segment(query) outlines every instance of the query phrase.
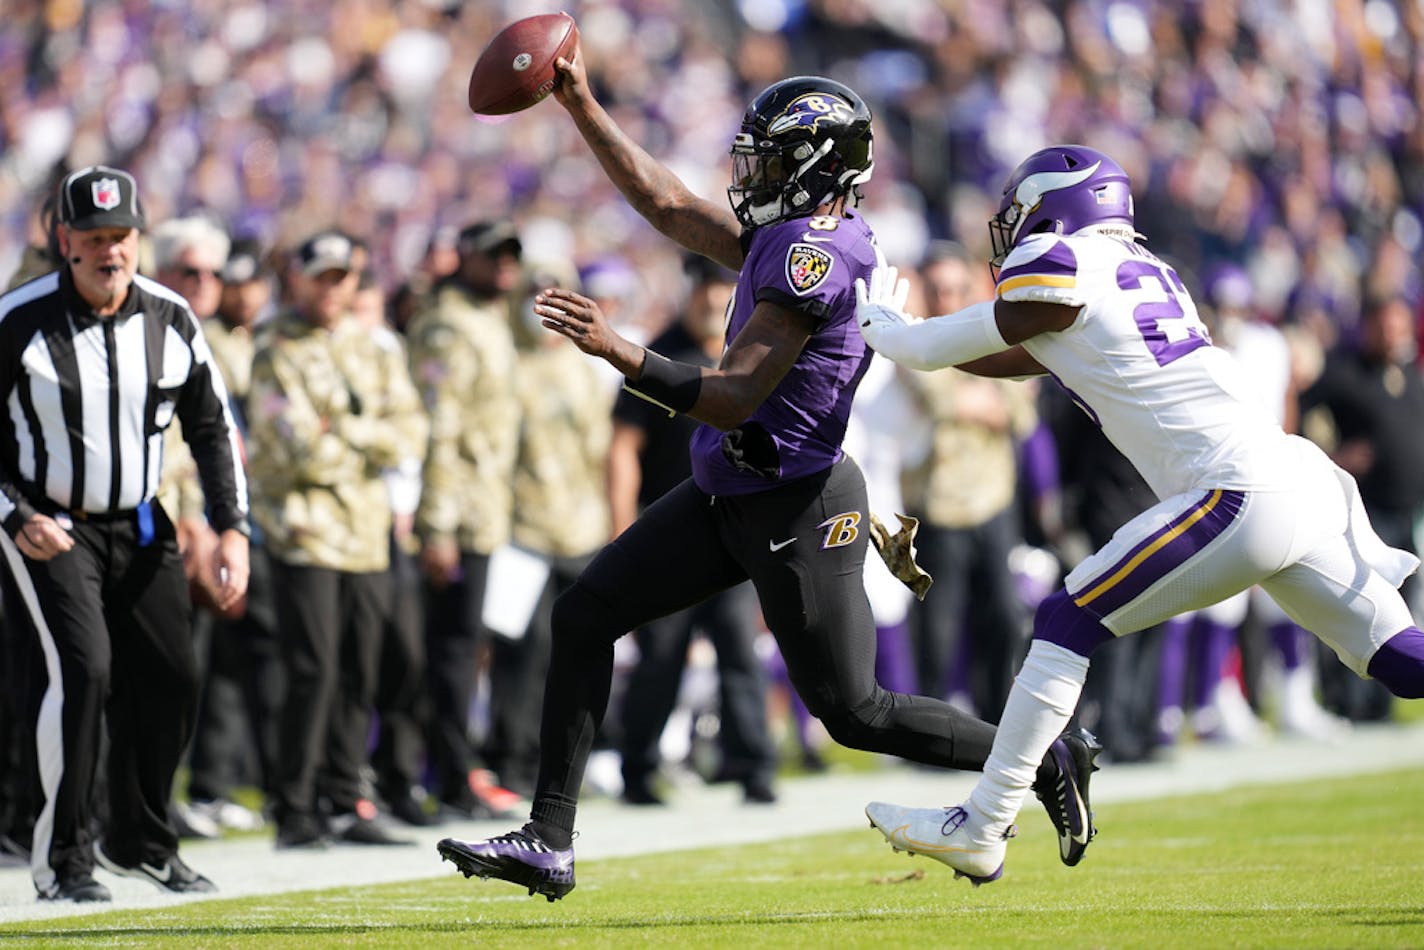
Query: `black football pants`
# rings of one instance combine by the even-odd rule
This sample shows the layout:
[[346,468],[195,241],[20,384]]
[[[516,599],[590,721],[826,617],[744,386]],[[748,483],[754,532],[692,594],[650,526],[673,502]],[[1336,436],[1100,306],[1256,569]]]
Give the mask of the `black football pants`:
[[937,700],[886,691],[874,679],[876,636],[862,575],[869,534],[866,488],[860,469],[847,457],[825,471],[748,496],[708,496],[687,480],[648,508],[633,525],[599,553],[574,586],[554,606],[552,653],[541,726],[541,766],[532,817],[547,826],[572,829],[575,804],[593,739],[606,710],[612,677],[614,642],[627,631],[697,603],[750,577],[757,591],[765,621],[778,642],[791,682],[809,709],[840,744],[944,767],[981,770],[993,741],[994,728]]

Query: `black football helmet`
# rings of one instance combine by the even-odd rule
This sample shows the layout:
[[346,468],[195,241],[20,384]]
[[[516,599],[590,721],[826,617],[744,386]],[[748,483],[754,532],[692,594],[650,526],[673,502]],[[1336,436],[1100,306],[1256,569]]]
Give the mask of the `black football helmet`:
[[777,82],[760,93],[748,107],[731,149],[734,182],[727,191],[736,217],[745,228],[753,228],[812,213],[819,206],[848,193],[859,199],[857,186],[869,180],[873,170],[871,112],[860,96],[843,84],[823,77],[799,76]]

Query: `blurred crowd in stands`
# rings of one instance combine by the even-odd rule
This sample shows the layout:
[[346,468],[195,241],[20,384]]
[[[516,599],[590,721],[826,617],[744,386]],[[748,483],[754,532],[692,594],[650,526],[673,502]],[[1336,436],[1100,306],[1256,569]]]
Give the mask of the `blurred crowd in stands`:
[[[799,72],[831,75],[861,92],[876,113],[876,170],[863,207],[891,261],[916,272],[918,308],[942,313],[991,294],[986,222],[1008,170],[1047,142],[1082,141],[1113,155],[1132,175],[1139,228],[1188,283],[1221,342],[1262,358],[1263,398],[1355,474],[1384,539],[1411,550],[1424,499],[1424,392],[1417,349],[1424,239],[1424,5],[1383,0],[1192,0],[878,0],[590,0],[565,4],[578,21],[591,81],[622,127],[706,197],[727,186],[727,148],[746,102],[768,83]],[[353,239],[349,306],[364,292],[393,338],[422,325],[451,281],[504,308],[510,434],[506,536],[439,556],[450,578],[512,538],[549,568],[550,584],[566,583],[612,529],[604,481],[616,385],[526,324],[528,294],[550,280],[580,286],[638,338],[654,340],[687,313],[708,276],[646,226],[588,161],[565,114],[550,102],[501,121],[474,118],[465,105],[467,74],[484,43],[508,20],[545,10],[529,2],[9,0],[0,32],[0,279],[45,269],[42,205],[65,170],[101,162],[137,176],[151,222],[205,218],[237,243],[177,275],[219,274],[230,290],[261,283],[271,299],[240,319],[258,326],[294,301],[290,277],[311,262],[297,252],[327,228]],[[899,503],[921,519],[921,549],[938,581],[925,603],[875,597],[888,686],[954,696],[993,721],[1027,638],[1032,609],[1063,571],[1151,498],[1055,387],[896,371],[867,391],[865,427],[892,438],[862,439],[867,474],[895,480]],[[1143,758],[1184,738],[1255,741],[1266,728],[1338,737],[1355,721],[1390,718],[1389,696],[1349,677],[1277,614],[1253,600],[1215,617],[1194,617],[1096,661],[1081,713],[1119,761]],[[537,688],[546,597],[503,635],[479,637],[490,688],[473,697],[476,671],[462,652],[428,674],[470,681],[429,695],[485,746],[467,788],[441,787],[410,742],[441,741],[422,698],[423,656],[396,663],[417,685],[366,684],[379,721],[372,794],[409,821],[439,817],[429,794],[469,818],[504,812],[528,789],[538,705],[524,692],[490,704],[505,673]],[[236,782],[270,786],[282,760],[273,722],[281,703],[233,673],[231,706],[256,717],[241,765],[192,796],[217,805],[188,822],[198,832],[248,819],[220,807]],[[412,609],[464,609],[420,589],[432,566],[413,503],[392,488],[392,585]],[[589,491],[563,501],[581,533],[570,547],[540,518],[551,464],[578,457]],[[669,752],[686,756],[718,703],[693,689]],[[775,799],[764,765],[703,770],[744,784],[749,802]],[[438,398],[430,358],[410,362],[435,432]],[[389,616],[407,646],[451,618]],[[803,763],[819,766],[821,737],[802,715],[793,733]],[[631,802],[660,801],[645,746]],[[743,633],[775,680],[775,650],[746,622]],[[281,650],[263,640],[243,663],[277,669]],[[427,717],[405,738],[387,731],[404,716]],[[617,793],[617,768],[589,773]],[[513,259],[519,280],[490,276]]]

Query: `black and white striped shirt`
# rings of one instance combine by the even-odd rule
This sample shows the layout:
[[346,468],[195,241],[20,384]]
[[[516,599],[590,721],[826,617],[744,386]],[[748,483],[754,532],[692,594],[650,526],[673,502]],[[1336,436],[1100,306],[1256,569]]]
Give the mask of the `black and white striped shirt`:
[[66,270],[31,280],[0,297],[0,520],[12,536],[34,512],[74,511],[92,514],[122,512],[152,501],[158,488],[162,461],[162,433],[176,415],[196,461],[213,529],[246,528],[248,500],[237,430],[229,411],[226,392],[196,319],[181,296],[149,278],[137,276],[121,311],[111,317],[98,317],[76,291]]

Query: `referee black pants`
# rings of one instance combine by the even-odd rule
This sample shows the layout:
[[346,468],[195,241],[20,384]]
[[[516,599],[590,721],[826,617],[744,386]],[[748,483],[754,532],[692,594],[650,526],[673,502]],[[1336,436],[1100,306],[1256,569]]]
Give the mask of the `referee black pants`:
[[178,837],[169,822],[167,808],[175,772],[190,736],[196,708],[197,670],[191,638],[189,594],[173,526],[159,506],[153,506],[154,538],[142,545],[134,517],[105,521],[76,521],[70,530],[76,542],[71,550],[44,562],[26,559],[9,536],[0,532],[7,620],[37,645],[47,675],[25,707],[37,711],[33,725],[42,798],[33,833],[31,866],[36,888],[45,893],[63,876],[92,870],[92,796],[100,745],[101,720],[107,715],[109,823],[104,833],[106,854],[122,865],[162,864],[177,851]]
[[865,483],[859,468],[848,457],[820,473],[747,496],[708,496],[688,480],[655,502],[626,531],[604,548],[554,608],[552,657],[546,686],[541,732],[541,766],[532,817],[547,827],[572,829],[575,804],[594,735],[606,711],[612,678],[614,642],[623,634],[750,578],[757,591],[765,620],[783,655],[791,682],[810,711],[840,744],[944,767],[981,770],[993,741],[994,728],[936,699],[888,692],[875,681],[876,632],[862,578],[870,528]]

